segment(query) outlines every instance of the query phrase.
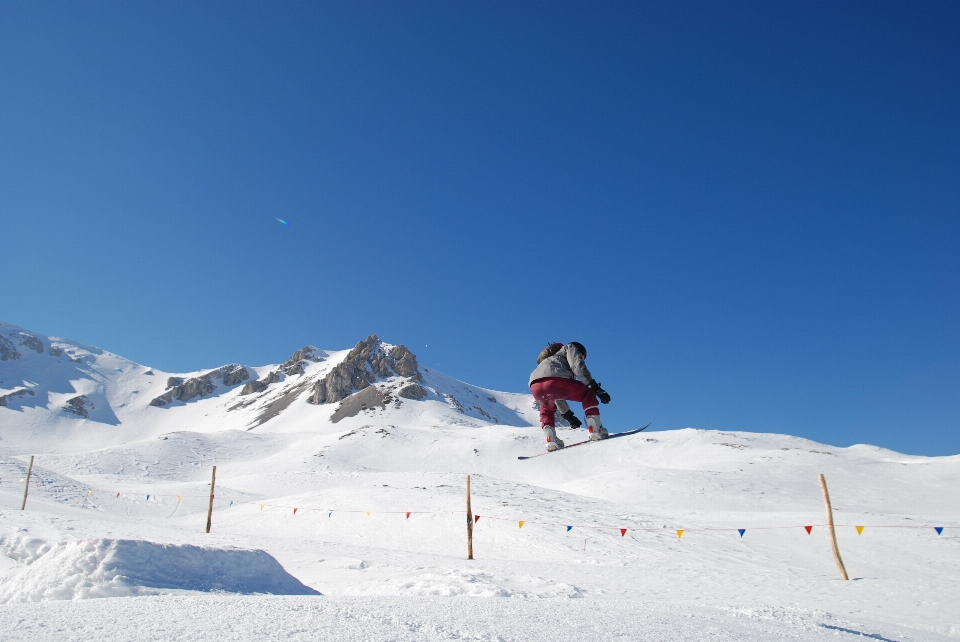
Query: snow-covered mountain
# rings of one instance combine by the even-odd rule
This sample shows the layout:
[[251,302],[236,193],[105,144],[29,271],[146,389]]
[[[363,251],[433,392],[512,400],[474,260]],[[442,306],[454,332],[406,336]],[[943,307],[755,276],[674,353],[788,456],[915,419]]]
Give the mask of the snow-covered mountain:
[[[350,350],[330,351],[308,346],[298,349],[284,363],[262,366],[231,364],[190,373],[169,373],[135,363],[102,349],[65,339],[47,336],[7,323],[0,323],[0,428],[16,430],[17,438],[75,434],[77,430],[105,444],[152,436],[187,426],[199,432],[230,430],[344,431],[372,423],[483,426],[493,424],[530,425],[537,420],[531,396],[500,392],[469,385],[418,364],[416,355],[404,346],[387,344],[371,334]],[[91,423],[110,425],[114,430],[91,429]]]
[[[960,582],[960,457],[915,457],[864,444],[842,449],[787,435],[684,429],[639,434],[519,462],[517,458],[544,450],[531,396],[485,390],[420,366],[409,350],[369,337],[348,351],[301,348],[281,364],[257,367],[231,364],[191,373],[163,373],[90,346],[46,336],[4,323],[0,333],[0,619],[18,624],[0,628],[0,639],[287,639],[392,640],[673,640],[814,640],[862,637],[889,640],[956,640]],[[843,559],[853,581],[839,582],[826,532],[819,473],[829,481]],[[471,474],[475,560],[465,561],[465,475]],[[213,465],[217,469],[211,533],[205,531]],[[31,455],[34,459],[26,510],[20,511]],[[559,435],[572,443],[586,436],[566,426]]]

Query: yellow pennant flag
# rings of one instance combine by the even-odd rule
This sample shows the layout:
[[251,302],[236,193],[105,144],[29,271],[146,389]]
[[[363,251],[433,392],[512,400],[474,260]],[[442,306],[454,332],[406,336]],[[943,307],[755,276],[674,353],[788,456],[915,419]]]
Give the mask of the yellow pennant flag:
[[92,490],[88,490],[88,495],[91,494],[93,494],[94,491]]
[[264,505],[262,504],[260,504],[260,510],[262,511],[264,507]]
[[524,526],[525,522],[526,521],[519,521],[519,528],[522,528]]
[[682,538],[684,531],[683,529],[678,529],[677,531],[678,539]]
[[179,495],[177,497],[179,503],[181,501],[182,497],[183,496]]
[[863,529],[864,531],[864,526],[861,526],[859,525],[855,527],[858,533],[858,535],[862,535]]
[[369,517],[371,513],[369,510],[367,513],[366,511],[366,517]]

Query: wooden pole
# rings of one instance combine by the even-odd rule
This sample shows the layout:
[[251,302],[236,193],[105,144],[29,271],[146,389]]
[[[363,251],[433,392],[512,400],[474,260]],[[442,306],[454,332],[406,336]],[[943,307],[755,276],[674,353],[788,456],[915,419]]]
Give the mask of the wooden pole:
[[827,520],[833,555],[841,576],[841,580],[850,580],[840,555],[836,538],[832,509],[831,503],[824,475],[820,473],[819,479],[823,494],[825,503]]
[[474,522],[471,505],[470,479],[470,475],[467,475],[466,480],[466,499],[467,521],[467,540],[468,560],[473,560],[473,528]]
[[32,467],[34,462],[34,456],[31,456],[30,462],[28,468],[25,481],[25,487],[21,510],[25,510],[25,507],[27,499],[30,479],[32,471]]
[[214,495],[216,475],[216,466],[213,466],[208,511],[206,527],[206,533],[210,533],[212,518],[212,512],[214,499]]

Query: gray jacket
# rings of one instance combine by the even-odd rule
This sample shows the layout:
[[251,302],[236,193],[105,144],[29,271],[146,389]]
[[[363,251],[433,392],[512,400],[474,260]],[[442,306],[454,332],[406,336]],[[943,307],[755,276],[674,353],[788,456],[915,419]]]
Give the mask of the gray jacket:
[[529,380],[530,384],[539,379],[554,377],[573,379],[577,379],[589,386],[594,380],[586,366],[583,358],[579,351],[573,346],[568,344],[561,348],[557,353],[541,362],[531,374]]
[[[582,356],[576,347],[567,344],[555,354],[541,362],[530,375],[529,384],[539,379],[554,377],[570,379],[578,379],[587,386],[595,381],[586,366]],[[569,411],[569,405],[563,400],[557,399],[556,404],[561,415]]]

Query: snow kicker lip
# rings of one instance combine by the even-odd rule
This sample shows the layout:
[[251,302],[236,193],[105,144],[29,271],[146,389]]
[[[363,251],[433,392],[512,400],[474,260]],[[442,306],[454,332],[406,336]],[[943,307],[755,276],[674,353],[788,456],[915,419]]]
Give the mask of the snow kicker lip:
[[92,539],[61,543],[40,557],[0,588],[0,602],[23,602],[145,595],[184,591],[247,594],[300,595],[321,595],[317,591],[303,584],[284,569],[272,556],[261,550],[230,548],[209,548],[192,545],[161,544],[142,540]]

